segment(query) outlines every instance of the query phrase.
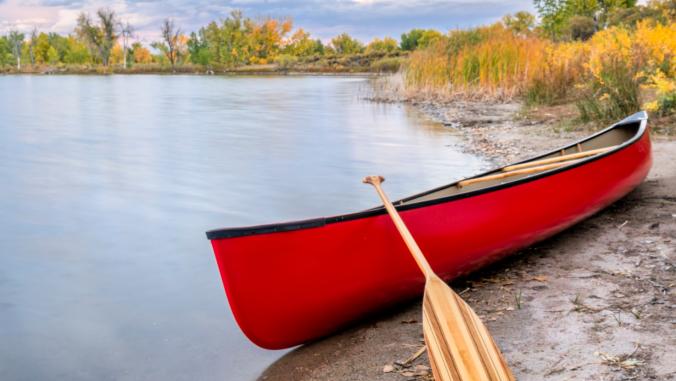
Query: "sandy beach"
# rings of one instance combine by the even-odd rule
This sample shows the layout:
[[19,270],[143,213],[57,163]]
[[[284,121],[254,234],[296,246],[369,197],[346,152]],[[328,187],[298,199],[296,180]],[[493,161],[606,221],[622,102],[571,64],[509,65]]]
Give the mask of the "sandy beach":
[[[456,280],[451,284],[485,321],[519,380],[670,380],[676,377],[674,318],[676,271],[673,264],[676,254],[676,141],[673,137],[673,121],[661,122],[653,136],[653,167],[646,181],[629,195],[596,215],[556,236],[527,249],[468,278]],[[420,302],[382,314],[351,329],[292,351],[270,367],[260,376],[260,380],[271,381],[283,380],[314,381],[342,380],[365,381],[432,380],[425,353],[414,359],[423,347]],[[569,109],[559,107],[523,113],[520,105],[460,102],[451,104],[423,103],[416,105],[432,118],[460,132],[465,143],[463,149],[485,157],[497,165],[506,163],[557,147],[590,133],[590,128],[573,128],[561,121],[571,117]]]

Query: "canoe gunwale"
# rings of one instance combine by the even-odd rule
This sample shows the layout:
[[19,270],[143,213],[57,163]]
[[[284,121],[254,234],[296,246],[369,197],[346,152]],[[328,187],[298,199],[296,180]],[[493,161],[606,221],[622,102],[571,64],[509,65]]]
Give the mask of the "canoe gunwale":
[[[519,162],[507,164],[514,165],[530,162],[589,141],[618,127],[636,123],[640,123],[635,134],[612,150],[585,158],[576,163],[548,170],[518,179],[481,188],[467,192],[404,205],[397,204],[415,199],[456,185],[459,181],[481,177],[501,170],[505,166],[494,169],[429,190],[392,202],[399,212],[462,199],[488,193],[530,182],[579,167],[614,154],[632,145],[641,139],[647,130],[647,114],[642,110],[596,133],[569,144],[534,157],[529,158]],[[333,216],[286,222],[242,227],[224,228],[207,231],[206,235],[209,240],[217,240],[255,235],[276,233],[321,227],[329,224],[381,215],[387,213],[384,207],[378,207],[357,212]]]

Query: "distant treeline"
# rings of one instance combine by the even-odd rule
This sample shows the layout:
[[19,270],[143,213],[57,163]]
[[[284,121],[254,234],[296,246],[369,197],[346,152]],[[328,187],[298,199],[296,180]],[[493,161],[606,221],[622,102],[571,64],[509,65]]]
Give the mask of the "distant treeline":
[[30,70],[36,67],[73,65],[129,68],[135,65],[159,64],[176,69],[184,65],[198,65],[207,68],[234,68],[251,65],[279,64],[285,66],[296,63],[300,60],[316,61],[326,57],[339,60],[343,57],[359,55],[379,58],[398,57],[404,52],[415,50],[442,36],[439,31],[415,29],[402,35],[400,41],[387,37],[381,39],[377,38],[366,44],[345,33],[338,35],[325,44],[300,27],[295,29],[291,19],[264,18],[254,19],[246,17],[239,11],[233,11],[227,18],[212,22],[196,31],[188,34],[171,19],[165,19],[160,29],[162,39],[145,46],[139,42],[133,42],[135,34],[134,26],[123,22],[113,10],[101,9],[93,16],[83,13],[79,16],[76,28],[68,35],[41,32],[35,28],[29,34],[13,30],[0,38],[0,67]]

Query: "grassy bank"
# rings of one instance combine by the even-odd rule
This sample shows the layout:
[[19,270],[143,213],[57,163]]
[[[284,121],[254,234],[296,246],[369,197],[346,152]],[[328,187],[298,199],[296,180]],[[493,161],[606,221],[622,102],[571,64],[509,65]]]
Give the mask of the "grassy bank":
[[464,31],[455,31],[426,49],[413,52],[404,68],[404,90],[406,98],[443,99],[471,98],[499,100],[520,99],[531,105],[553,104],[576,102],[582,120],[606,121],[616,119],[645,107],[657,115],[667,115],[676,112],[676,23],[672,21],[664,24],[645,19],[632,26],[614,26],[597,32],[586,41],[555,41],[530,32],[519,33],[501,23]]

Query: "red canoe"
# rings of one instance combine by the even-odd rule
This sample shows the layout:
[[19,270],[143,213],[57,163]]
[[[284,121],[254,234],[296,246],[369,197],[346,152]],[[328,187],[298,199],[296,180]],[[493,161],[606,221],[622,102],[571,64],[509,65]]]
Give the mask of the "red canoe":
[[[367,315],[421,295],[424,279],[384,209],[380,207],[357,213],[309,220],[251,227],[222,229],[206,232],[211,241],[231,308],[240,327],[250,340],[264,348],[279,349],[298,345],[327,335]],[[510,173],[501,168],[395,202],[398,210],[436,272],[446,280],[468,273],[524,247],[551,236],[600,210],[630,192],[646,177],[651,165],[651,149],[645,113],[640,112],[592,136],[547,154],[517,164],[516,172]],[[576,160],[558,161],[561,156]]]

